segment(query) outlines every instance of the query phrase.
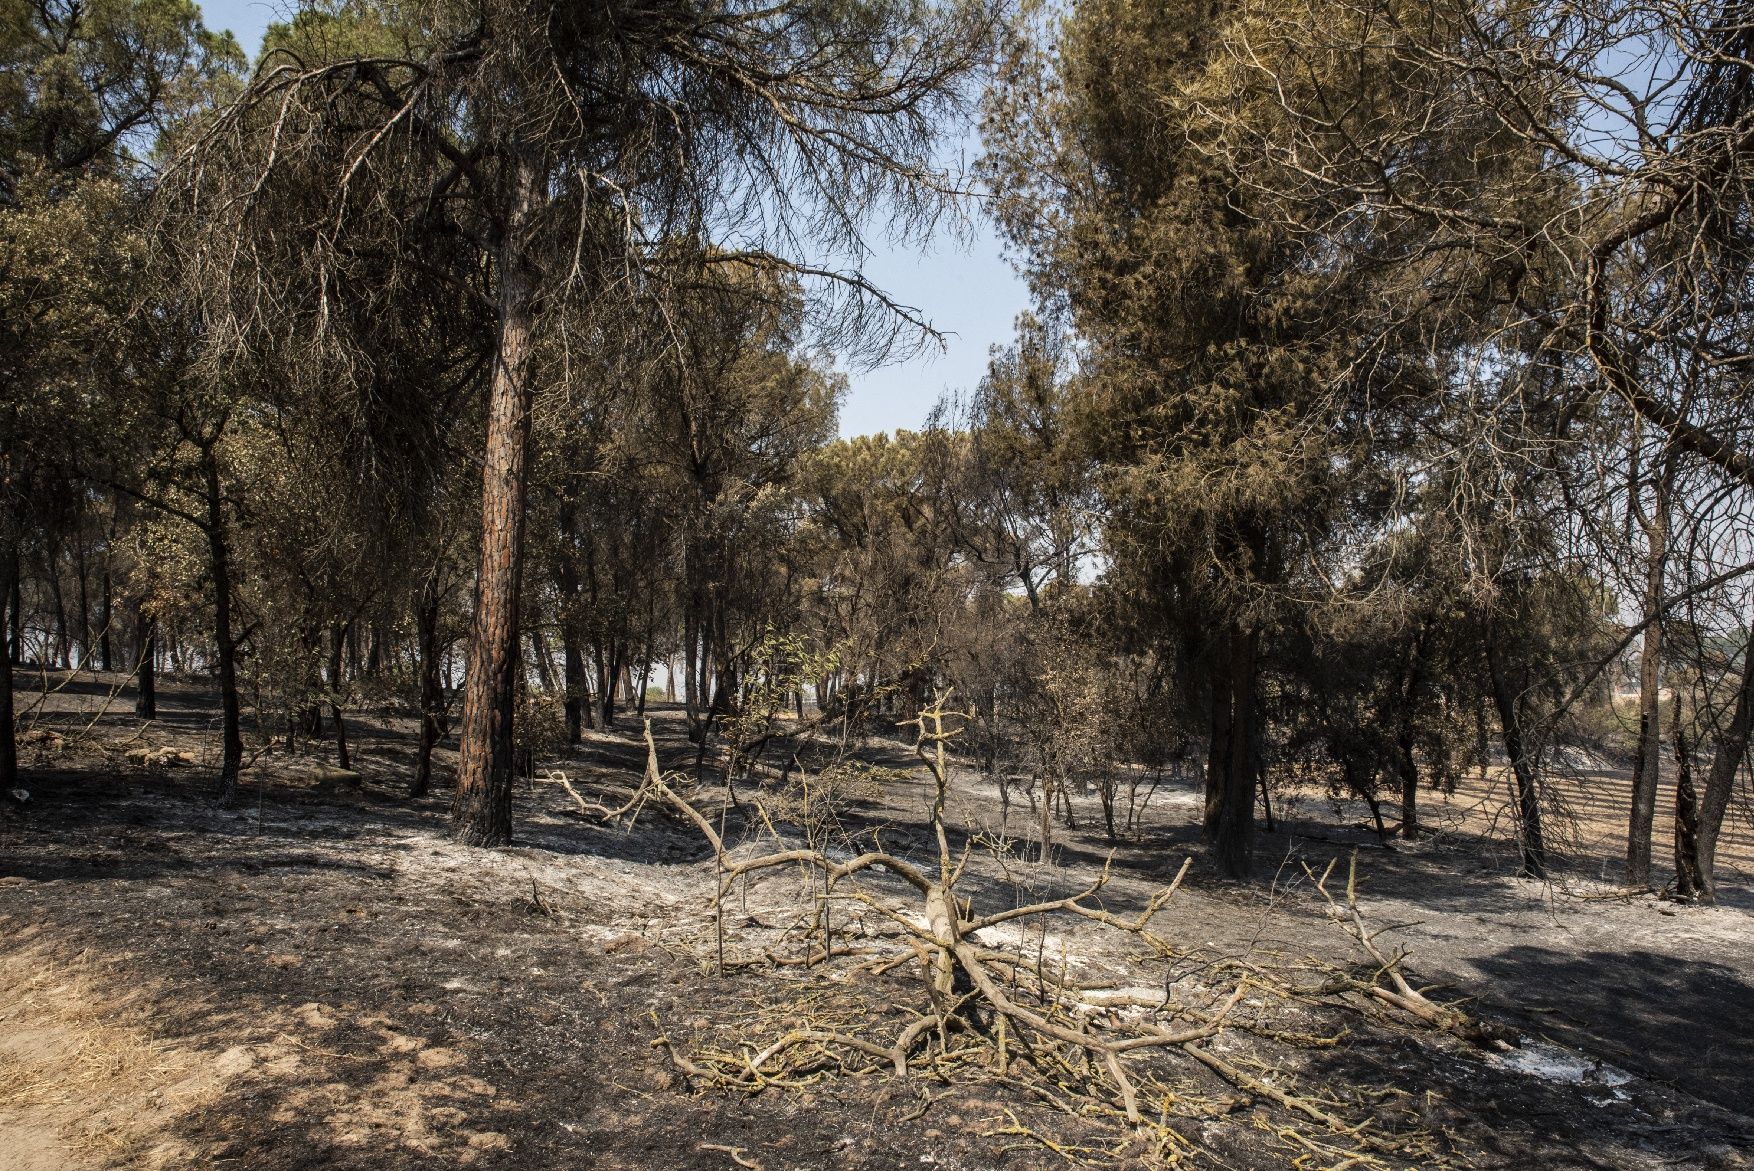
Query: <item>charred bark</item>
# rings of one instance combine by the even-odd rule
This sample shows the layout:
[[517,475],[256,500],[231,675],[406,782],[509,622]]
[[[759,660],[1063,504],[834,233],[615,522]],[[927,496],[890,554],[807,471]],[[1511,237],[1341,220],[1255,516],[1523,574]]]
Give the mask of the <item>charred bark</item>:
[[1215,859],[1221,871],[1229,877],[1245,878],[1251,870],[1254,832],[1254,797],[1256,770],[1253,727],[1259,635],[1253,631],[1234,629],[1230,632],[1225,676],[1222,681],[1220,703],[1229,707],[1228,726],[1221,771],[1221,799],[1213,841]]
[[539,194],[540,175],[528,152],[516,157],[509,203],[498,251],[498,344],[491,378],[483,475],[481,543],[460,736],[460,764],[452,810],[453,834],[463,844],[499,846],[511,841],[511,803],[516,761],[514,729],[520,641],[518,627],[522,571],[531,399],[529,369],[536,296],[536,273],[524,249]]
[[136,715],[146,720],[156,719],[156,687],[157,619],[146,612],[143,599],[136,597],[132,603],[137,642],[136,657],[137,695],[135,709]]
[[331,713],[335,728],[337,751],[337,766],[343,770],[351,770],[351,761],[343,715],[343,671],[347,624],[331,626],[328,689]]
[[421,723],[414,777],[410,787],[410,798],[423,797],[430,790],[433,752],[440,739],[440,716],[443,703],[438,623],[440,604],[440,593],[429,583],[423,590],[416,612],[419,682],[419,706]]
[[1676,758],[1676,788],[1673,848],[1676,877],[1676,893],[1679,898],[1690,901],[1698,899],[1702,885],[1698,867],[1699,808],[1692,772],[1692,746],[1688,743],[1681,722],[1676,719],[1673,735]]
[[229,532],[221,489],[216,432],[202,447],[202,468],[205,482],[206,528],[209,558],[209,570],[214,596],[214,632],[222,715],[222,749],[220,774],[218,782],[218,802],[225,807],[236,801],[242,761],[241,706],[236,674],[236,643],[233,629],[231,568],[229,550]]
[[[19,573],[18,520],[10,501],[12,493],[11,458],[7,455],[3,471],[4,481],[0,486],[6,497],[0,500],[4,515],[0,525],[0,589],[4,589],[4,600],[8,622],[15,624],[19,592],[16,588]],[[0,792],[9,793],[18,785],[16,726],[13,692],[13,654],[0,655],[0,712]]]
[[[1651,620],[1644,629],[1640,666],[1639,726],[1634,759],[1626,852],[1626,884],[1633,889],[1648,889],[1651,884],[1652,842],[1660,774],[1660,667],[1662,650],[1663,622]],[[1638,517],[1647,539],[1647,563],[1643,603],[1645,616],[1662,613],[1669,521],[1667,471],[1658,480],[1651,513]]]
[[1518,841],[1522,872],[1526,877],[1543,878],[1547,875],[1548,863],[1542,820],[1538,781],[1533,762],[1529,757],[1519,710],[1519,700],[1512,688],[1495,637],[1488,637],[1487,656],[1493,701],[1499,716],[1507,756],[1511,764],[1515,787]]
[[113,644],[111,627],[113,623],[113,585],[110,571],[107,567],[103,572],[100,581],[98,655],[99,668],[105,672],[113,671]]
[[1715,878],[1715,858],[1718,841],[1737,777],[1748,754],[1751,730],[1754,726],[1754,664],[1745,660],[1730,723],[1717,739],[1711,768],[1699,805],[1693,870],[1698,888],[1691,895],[1700,903],[1716,903]]

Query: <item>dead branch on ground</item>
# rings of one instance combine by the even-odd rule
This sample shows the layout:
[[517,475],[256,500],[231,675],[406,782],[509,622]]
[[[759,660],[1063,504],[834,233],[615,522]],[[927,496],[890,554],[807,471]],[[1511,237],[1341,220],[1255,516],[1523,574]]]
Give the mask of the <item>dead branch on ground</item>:
[[1506,1034],[1485,1024],[1452,1005],[1441,1004],[1428,998],[1423,989],[1415,988],[1406,977],[1404,964],[1409,952],[1402,946],[1389,955],[1377,942],[1388,928],[1371,929],[1358,906],[1356,852],[1350,857],[1344,901],[1336,898],[1328,886],[1339,858],[1332,858],[1319,876],[1305,863],[1304,870],[1327,905],[1329,916],[1376,965],[1367,980],[1348,979],[1349,985],[1362,993],[1411,1016],[1429,1028],[1447,1032],[1480,1047],[1510,1049]]

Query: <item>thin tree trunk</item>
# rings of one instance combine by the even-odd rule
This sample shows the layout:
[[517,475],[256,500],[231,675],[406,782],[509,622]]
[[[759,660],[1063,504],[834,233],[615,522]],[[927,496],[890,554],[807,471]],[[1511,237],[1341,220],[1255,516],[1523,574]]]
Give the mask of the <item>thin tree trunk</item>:
[[137,697],[135,707],[136,714],[144,720],[156,719],[156,687],[157,619],[145,612],[144,599],[137,596],[132,603],[137,642],[136,655]]
[[497,351],[491,379],[483,481],[481,546],[460,732],[460,764],[452,812],[454,838],[467,845],[500,846],[511,841],[511,802],[515,772],[514,716],[517,694],[519,649],[518,616],[521,587],[531,400],[529,369],[536,294],[535,274],[523,250],[539,191],[539,173],[527,150],[515,158],[513,188],[498,254],[499,305]]
[[1221,871],[1231,877],[1247,877],[1252,866],[1255,772],[1253,744],[1253,715],[1258,633],[1233,629],[1229,636],[1228,670],[1221,701],[1230,707],[1223,770],[1223,791],[1214,843],[1214,856]]
[[1396,743],[1401,794],[1401,820],[1398,832],[1401,837],[1408,840],[1416,839],[1420,831],[1418,799],[1420,777],[1414,753],[1415,739],[1415,713],[1418,696],[1423,680],[1423,654],[1426,637],[1426,626],[1422,622],[1412,644],[1408,673],[1402,692]]
[[[0,530],[0,590],[3,590],[8,620],[15,623],[19,592],[16,587],[19,574],[18,519],[11,502],[13,492],[11,455],[8,451],[0,461]],[[13,684],[13,654],[0,655],[0,710],[0,791],[9,792],[19,786]]]
[[17,536],[13,535],[10,559],[10,579],[8,615],[9,659],[14,663],[23,663],[24,639],[22,605],[22,576],[18,561]]
[[1226,639],[1224,662],[1214,671],[1212,687],[1212,712],[1210,722],[1202,830],[1202,836],[1207,843],[1216,842],[1224,804],[1225,792],[1225,764],[1230,741],[1232,712],[1226,672],[1228,668],[1229,645]]
[[1676,717],[1673,735],[1676,758],[1676,790],[1673,850],[1676,875],[1676,894],[1682,899],[1690,901],[1698,899],[1702,885],[1698,869],[1698,845],[1699,809],[1692,771],[1692,749],[1687,740],[1680,720]]
[[569,745],[581,745],[589,693],[582,650],[577,637],[566,622],[563,626],[563,681],[565,689],[565,715]]
[[602,728],[609,729],[614,727],[617,681],[620,674],[622,647],[620,643],[612,641],[606,657],[599,653],[599,676]]
[[1488,638],[1487,655],[1494,702],[1499,715],[1506,749],[1513,771],[1517,809],[1518,840],[1523,874],[1531,878],[1545,878],[1548,867],[1541,813],[1538,783],[1532,763],[1527,757],[1523,734],[1517,709],[1517,699],[1506,676],[1495,635]]
[[106,567],[101,576],[100,589],[100,630],[98,640],[98,660],[100,669],[105,672],[113,671],[113,642],[111,629],[113,621],[113,585],[110,570]]
[[215,641],[222,710],[222,752],[218,799],[222,807],[235,803],[242,762],[241,707],[236,678],[235,647],[231,613],[232,599],[227,526],[221,496],[216,437],[203,448],[210,572],[214,592],[215,612]]
[[1397,741],[1398,767],[1400,773],[1401,817],[1398,833],[1402,838],[1410,840],[1417,838],[1420,832],[1418,800],[1420,778],[1413,750],[1413,740],[1408,729],[1404,727]]
[[0,794],[10,794],[19,784],[12,668],[22,651],[20,616],[20,536],[22,528],[20,470],[14,445],[18,405],[14,399],[0,418],[5,427],[0,432],[0,578],[9,642],[0,671]]
[[[327,733],[322,707],[323,685],[321,659],[323,649],[320,641],[322,634],[320,627],[307,620],[302,629],[302,636],[305,653],[306,673],[302,708],[298,715],[297,725],[308,743],[324,739]],[[289,735],[289,749],[293,745]]]
[[1270,790],[1266,770],[1258,765],[1259,759],[1257,755],[1256,778],[1265,831],[1270,834],[1276,832],[1275,820],[1271,804]]
[[440,738],[439,715],[442,704],[438,626],[440,593],[429,583],[423,590],[416,612],[418,665],[420,694],[419,705],[421,722],[414,778],[410,787],[410,798],[424,797],[430,789],[433,752]]
[[[1644,628],[1640,667],[1639,728],[1635,752],[1626,851],[1626,886],[1636,889],[1648,889],[1651,884],[1652,839],[1660,775],[1661,737],[1659,696],[1663,622],[1651,621]],[[1643,612],[1648,618],[1662,611],[1669,524],[1668,473],[1666,468],[1658,478],[1650,515],[1639,517],[1648,545]]]
[[344,651],[346,646],[347,624],[332,626],[330,632],[331,646],[328,685],[330,707],[335,728],[337,751],[337,766],[343,770],[351,770],[351,761],[343,715],[343,679]]
[[1717,845],[1736,779],[1748,752],[1751,731],[1754,727],[1754,658],[1754,643],[1745,653],[1742,675],[1730,724],[1716,742],[1713,762],[1699,806],[1694,872],[1697,878],[1696,901],[1708,904],[1716,903],[1715,878],[1715,858]]
[[84,517],[84,509],[82,504],[78,516],[79,527],[75,534],[74,545],[74,564],[76,579],[76,597],[79,633],[79,666],[86,671],[91,669],[93,644],[90,614]]
[[58,543],[52,541],[48,546],[46,554],[47,585],[50,591],[54,629],[55,650],[54,665],[59,669],[67,669],[70,664],[70,633],[59,569],[59,552]]
[[699,713],[699,705],[697,697],[696,662],[697,648],[697,618],[692,606],[684,619],[683,660],[683,701],[687,722],[692,733],[695,729]]
[[589,686],[586,674],[583,648],[576,611],[582,591],[576,558],[577,510],[572,497],[575,489],[569,484],[558,511],[558,528],[564,544],[556,560],[555,572],[560,594],[560,631],[562,643],[562,681],[565,693],[564,706],[569,746],[582,744],[582,733],[587,724],[593,724],[589,710]]
[[556,674],[552,657],[544,631],[538,629],[531,632],[531,644],[539,685],[544,692],[553,691]]

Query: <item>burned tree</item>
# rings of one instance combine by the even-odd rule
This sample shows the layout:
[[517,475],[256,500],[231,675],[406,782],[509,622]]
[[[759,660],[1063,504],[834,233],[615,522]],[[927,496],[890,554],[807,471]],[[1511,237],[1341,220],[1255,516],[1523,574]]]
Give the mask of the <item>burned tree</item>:
[[[284,318],[263,311],[291,289],[302,324],[325,336],[330,290],[420,279],[467,284],[478,270],[491,274],[478,306],[491,322],[481,513],[483,523],[461,730],[461,766],[453,814],[458,838],[482,845],[508,842],[531,401],[537,378],[565,378],[567,348],[585,344],[627,299],[658,295],[652,252],[675,236],[720,239],[740,262],[798,274],[825,288],[818,317],[873,353],[916,322],[857,275],[822,259],[859,250],[858,225],[881,205],[902,231],[929,225],[954,197],[955,183],[933,166],[933,144],[981,55],[995,10],[978,1],[736,4],[708,8],[671,2],[578,7],[542,2],[434,9],[404,23],[368,4],[349,10],[342,36],[287,38],[264,58],[249,89],[181,155],[175,183],[185,239],[216,298],[212,331],[221,350],[256,332],[285,329]],[[269,237],[296,262],[291,278],[259,263],[264,250],[234,248],[235,240]],[[563,338],[556,369],[541,368],[539,339]]]

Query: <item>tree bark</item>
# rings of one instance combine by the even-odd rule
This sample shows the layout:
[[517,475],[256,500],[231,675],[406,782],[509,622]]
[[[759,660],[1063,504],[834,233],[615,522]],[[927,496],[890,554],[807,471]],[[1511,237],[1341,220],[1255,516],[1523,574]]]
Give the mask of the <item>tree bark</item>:
[[1229,711],[1221,773],[1222,791],[1213,843],[1216,862],[1223,873],[1234,878],[1247,877],[1251,869],[1254,829],[1255,760],[1253,729],[1258,633],[1233,628],[1228,637],[1227,671],[1221,685],[1220,705],[1228,705]]
[[1511,688],[1494,634],[1487,639],[1487,656],[1494,703],[1500,718],[1505,747],[1514,775],[1516,796],[1518,840],[1522,872],[1528,878],[1543,878],[1547,876],[1548,864],[1542,821],[1538,782],[1534,772],[1533,762],[1528,759],[1517,706],[1517,697]]
[[22,598],[22,574],[20,570],[16,535],[12,538],[13,546],[10,556],[10,578],[8,616],[9,658],[13,663],[22,663],[24,651],[23,605]]
[[78,527],[74,539],[74,567],[76,583],[76,597],[79,631],[79,667],[88,671],[92,668],[93,646],[90,611],[84,516],[85,511],[82,505],[77,514]]
[[60,573],[59,542],[49,541],[45,555],[46,580],[50,593],[54,626],[54,666],[59,669],[67,669],[70,664],[71,641]]
[[347,624],[331,626],[330,637],[331,641],[328,679],[328,688],[331,711],[336,733],[337,765],[341,770],[351,770],[351,761],[343,717],[342,691],[343,681],[344,652],[346,644]]
[[544,692],[551,692],[554,688],[555,671],[552,657],[544,631],[538,629],[532,631],[530,637],[532,657],[534,661],[539,685]]
[[686,718],[692,734],[696,729],[699,713],[696,659],[698,651],[698,624],[695,611],[691,604],[685,616],[683,647],[683,701]]
[[146,720],[156,719],[156,682],[157,618],[145,613],[144,598],[137,597],[132,601],[137,644],[136,653],[137,694],[135,708],[136,715]]
[[563,499],[558,510],[558,526],[563,545],[556,562],[555,572],[560,594],[560,632],[562,644],[562,677],[565,718],[569,745],[581,745],[588,699],[582,644],[574,611],[582,591],[575,556],[577,509],[570,495],[573,490],[569,485],[567,498]]
[[609,729],[615,726],[617,684],[621,672],[623,644],[611,640],[607,655],[599,658],[599,678],[602,728]]
[[220,484],[216,435],[203,446],[202,457],[206,493],[206,532],[209,548],[209,568],[214,594],[215,643],[222,710],[222,752],[218,791],[219,804],[227,807],[236,801],[242,762],[241,707],[236,676],[236,649],[232,625],[232,596],[229,555],[229,536]]
[[1676,893],[1682,900],[1698,900],[1702,884],[1698,868],[1698,843],[1699,809],[1692,773],[1692,752],[1678,717],[1673,732],[1676,760],[1676,792],[1673,849],[1676,874]]
[[497,351],[491,378],[483,481],[481,542],[460,735],[460,765],[452,811],[453,836],[465,845],[500,846],[511,841],[511,801],[515,770],[514,720],[520,644],[518,623],[521,586],[531,399],[529,372],[537,277],[524,248],[539,193],[539,170],[526,151],[516,157],[509,203],[498,251],[498,308]]
[[423,589],[416,613],[420,697],[419,704],[421,723],[414,777],[410,787],[410,798],[423,797],[430,790],[433,752],[440,738],[439,716],[442,703],[438,625],[441,593],[429,583]]
[[582,732],[587,722],[590,698],[583,649],[577,636],[570,628],[570,624],[562,632],[563,652],[563,682],[565,689],[565,714],[569,744],[577,746],[582,742]]
[[1403,725],[1397,740],[1398,769],[1400,773],[1401,817],[1397,835],[1410,841],[1418,838],[1421,829],[1418,808],[1418,799],[1420,778],[1414,754],[1414,742],[1409,728]]
[[1202,831],[1203,839],[1209,843],[1216,842],[1224,803],[1227,752],[1231,737],[1232,709],[1226,679],[1228,664],[1229,646],[1227,641],[1225,647],[1226,661],[1215,668],[1212,690],[1212,713],[1210,723]]
[[[19,593],[15,587],[19,573],[18,524],[16,512],[12,506],[11,460],[9,452],[4,460],[3,481],[0,485],[0,509],[5,510],[0,525],[0,583],[8,621],[16,621],[15,609]],[[0,654],[0,723],[0,791],[8,793],[19,785],[13,686],[13,654]]]
[[[1651,620],[1644,629],[1641,655],[1639,728],[1634,760],[1626,852],[1626,886],[1636,889],[1648,889],[1651,884],[1652,840],[1660,773],[1661,741],[1660,710],[1660,674],[1663,622]],[[1647,540],[1647,568],[1643,602],[1645,617],[1657,615],[1662,611],[1669,522],[1668,478],[1666,469],[1658,479],[1650,513],[1639,518]]]
[[1746,657],[1754,648],[1753,643],[1746,653],[1731,722],[1716,742],[1712,764],[1699,805],[1694,870],[1697,880],[1696,901],[1707,904],[1715,904],[1715,857],[1717,844],[1732,795],[1735,780],[1748,753],[1751,731],[1754,727],[1754,664]]
[[111,572],[106,568],[102,573],[100,585],[100,630],[98,640],[98,660],[100,669],[105,672],[113,671],[113,644],[111,628],[113,621],[113,586]]

